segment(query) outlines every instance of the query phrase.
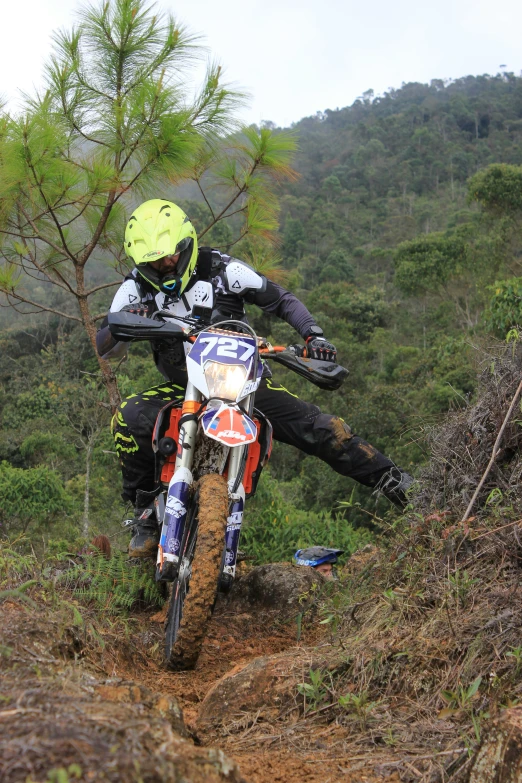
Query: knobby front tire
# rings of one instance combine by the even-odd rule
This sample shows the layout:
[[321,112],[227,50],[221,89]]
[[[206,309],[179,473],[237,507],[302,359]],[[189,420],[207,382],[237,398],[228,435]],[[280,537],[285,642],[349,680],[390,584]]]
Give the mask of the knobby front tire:
[[185,552],[191,563],[191,577],[184,579],[182,572],[173,583],[167,618],[165,652],[167,665],[174,670],[191,669],[196,664],[208,626],[217,592],[229,506],[227,482],[219,473],[201,476],[186,523],[190,526]]

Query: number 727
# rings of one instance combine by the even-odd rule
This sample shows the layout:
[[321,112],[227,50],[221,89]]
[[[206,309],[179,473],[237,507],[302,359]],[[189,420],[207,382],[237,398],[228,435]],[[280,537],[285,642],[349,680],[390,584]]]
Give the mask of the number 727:
[[[223,357],[237,359],[241,361],[247,361],[255,353],[255,346],[248,342],[229,337],[201,337],[198,342],[206,343],[206,347],[202,352],[200,356],[202,359],[212,351],[217,346],[216,355]],[[245,349],[243,353],[238,357],[238,353],[241,349]]]

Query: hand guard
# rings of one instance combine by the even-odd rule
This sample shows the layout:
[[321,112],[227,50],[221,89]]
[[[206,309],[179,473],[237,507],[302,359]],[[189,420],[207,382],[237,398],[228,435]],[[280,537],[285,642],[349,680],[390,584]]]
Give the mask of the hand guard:
[[142,317],[149,317],[150,309],[148,305],[144,303],[138,302],[137,303],[124,306],[121,310],[127,312],[138,315]]

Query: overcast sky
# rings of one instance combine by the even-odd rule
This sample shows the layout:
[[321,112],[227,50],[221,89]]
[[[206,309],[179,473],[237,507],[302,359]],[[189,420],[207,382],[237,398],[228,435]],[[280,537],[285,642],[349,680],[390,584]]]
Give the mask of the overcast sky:
[[[228,79],[251,93],[250,107],[244,111],[244,120],[258,123],[264,119],[287,125],[315,112],[349,105],[368,88],[377,94],[408,81],[428,81],[434,78],[455,78],[469,74],[498,73],[502,64],[519,75],[522,68],[522,3],[518,0],[493,3],[489,0],[440,0],[433,2],[417,0],[200,0],[160,0],[158,7],[170,11],[193,32],[202,34],[211,53],[223,65]],[[2,45],[0,49],[0,94],[13,101],[19,89],[27,91],[39,83],[43,62],[50,50],[50,38],[54,29],[73,25],[77,0],[26,0],[17,3],[2,0]]]

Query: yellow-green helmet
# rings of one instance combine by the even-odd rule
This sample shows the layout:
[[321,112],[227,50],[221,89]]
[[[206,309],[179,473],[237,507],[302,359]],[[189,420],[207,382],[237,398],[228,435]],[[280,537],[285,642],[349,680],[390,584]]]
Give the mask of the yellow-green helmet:
[[[170,201],[159,199],[152,199],[141,204],[132,214],[127,224],[125,234],[125,252],[134,262],[140,275],[158,290],[171,295],[179,295],[185,290],[197,264],[198,248],[196,232],[188,217],[179,207]],[[181,253],[176,268],[166,273],[162,273],[150,266],[151,262],[176,253]]]

